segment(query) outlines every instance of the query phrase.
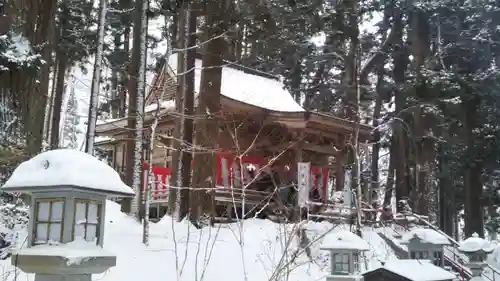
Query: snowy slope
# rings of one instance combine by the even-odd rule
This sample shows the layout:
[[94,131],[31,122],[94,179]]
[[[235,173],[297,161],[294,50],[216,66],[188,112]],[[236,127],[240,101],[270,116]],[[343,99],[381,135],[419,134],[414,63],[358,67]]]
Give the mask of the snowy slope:
[[[245,221],[243,231],[240,224],[232,224],[198,230],[186,222],[175,223],[168,217],[151,226],[151,242],[149,248],[141,244],[142,228],[133,218],[127,216],[119,211],[119,205],[108,200],[104,244],[106,250],[117,255],[117,265],[104,274],[94,276],[93,280],[108,281],[141,280],[152,281],[170,280],[189,281],[199,280],[212,281],[228,280],[235,281],[263,281],[267,280],[314,281],[323,279],[328,270],[328,259],[325,253],[319,250],[324,232],[349,228],[346,226],[334,226],[328,223],[307,223],[308,237],[312,240],[319,239],[312,244],[311,250],[314,261],[312,264],[305,254],[300,255],[295,261],[287,266],[288,260],[296,248],[296,236],[285,251],[293,226],[276,224],[269,221],[256,219]],[[395,258],[388,246],[383,242],[373,230],[365,229],[364,236],[370,247],[367,257],[369,261],[369,268],[374,268],[380,265],[379,261]],[[10,260],[0,262],[3,272],[13,272]],[[33,277],[20,273],[19,280],[33,280]],[[4,276],[6,281],[14,280],[14,274]],[[282,260],[283,252],[288,253],[288,258]],[[275,277],[271,279],[274,271]]]

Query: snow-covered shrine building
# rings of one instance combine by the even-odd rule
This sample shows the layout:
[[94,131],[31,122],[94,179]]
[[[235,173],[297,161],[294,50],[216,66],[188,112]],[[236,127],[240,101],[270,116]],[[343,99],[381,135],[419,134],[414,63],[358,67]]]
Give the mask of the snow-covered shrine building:
[[[254,182],[261,184],[267,180],[269,184],[277,183],[281,186],[290,186],[297,181],[297,162],[310,162],[311,196],[316,202],[331,202],[335,190],[340,191],[344,190],[345,174],[344,166],[347,156],[346,143],[350,142],[355,126],[353,122],[324,113],[307,111],[299,105],[283,86],[279,79],[269,74],[232,63],[222,66],[221,108],[224,121],[220,122],[218,163],[217,168],[217,186],[237,189],[258,177]],[[152,123],[154,114],[158,112],[158,97],[164,92],[159,111],[162,117],[156,130],[157,145],[152,154],[153,172],[158,183],[153,192],[152,215],[163,216],[167,201],[169,178],[171,174],[172,144],[171,138],[175,125],[175,107],[177,54],[173,54],[163,68],[154,78],[145,103],[145,127]],[[127,143],[131,140],[126,117],[100,122],[97,126],[97,134],[101,139],[95,146],[110,153],[112,161],[111,165],[125,178],[126,159],[125,154]],[[363,143],[370,138],[372,127],[361,124],[359,128],[359,141]],[[199,92],[201,73],[201,59],[197,58],[195,74],[195,93]],[[252,184],[246,190],[247,196],[251,196]],[[243,156],[233,151],[247,151]],[[263,194],[255,192],[256,201]],[[241,160],[235,161],[235,156],[240,156]],[[241,172],[241,164],[247,166]],[[250,199],[245,204],[253,204]],[[263,173],[254,173],[261,169]],[[274,180],[269,180],[271,173]],[[269,166],[271,158],[273,163]],[[145,130],[148,135],[150,130]]]

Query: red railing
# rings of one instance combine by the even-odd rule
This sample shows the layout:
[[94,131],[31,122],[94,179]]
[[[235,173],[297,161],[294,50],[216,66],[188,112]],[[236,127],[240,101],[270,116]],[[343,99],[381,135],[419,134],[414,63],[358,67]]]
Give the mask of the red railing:
[[[220,153],[217,158],[216,177],[217,175],[217,185],[227,187],[233,186],[240,187],[249,183],[253,180],[253,176],[258,176],[260,174],[270,172],[271,165],[268,165],[268,161],[264,157],[254,156],[245,156],[236,159],[232,155]],[[160,167],[153,166],[152,173],[154,177],[154,186],[151,197],[152,201],[166,201],[168,194],[167,192],[172,172],[170,168]],[[326,167],[312,167],[311,173],[313,188],[318,190],[323,200],[327,200],[327,190],[329,169]],[[147,176],[149,172],[148,165],[144,163],[143,168],[143,175],[142,179],[144,192],[149,181]],[[241,169],[242,164],[246,169]],[[254,167],[249,168],[250,165]]]
[[[162,167],[152,167],[152,173],[154,177],[153,181],[153,188],[151,192],[151,201],[166,201],[168,194],[168,189],[171,173],[171,169]],[[148,184],[150,184],[150,180],[148,176],[149,170],[147,164],[143,164],[143,169],[142,179],[143,185],[143,191],[145,191]]]

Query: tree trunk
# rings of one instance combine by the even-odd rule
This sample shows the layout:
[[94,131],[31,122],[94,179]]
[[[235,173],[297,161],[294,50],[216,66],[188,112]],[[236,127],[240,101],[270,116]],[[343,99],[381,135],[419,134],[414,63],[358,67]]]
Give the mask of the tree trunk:
[[179,26],[179,22],[180,18],[179,17],[179,13],[174,13],[172,19],[171,32],[171,36],[172,40],[171,41],[171,45],[172,49],[178,48],[179,44],[178,45],[179,40],[178,31]]
[[127,125],[129,136],[126,146],[126,183],[133,188],[136,193],[135,198],[131,200],[127,199],[123,200],[122,211],[134,214],[140,220],[142,216],[140,212],[141,199],[142,195],[141,180],[140,180],[142,169],[141,165],[142,161],[142,133],[136,125],[142,121],[142,108],[138,107],[141,93],[138,92],[140,80],[139,70],[141,67],[141,54],[142,44],[141,40],[143,28],[142,23],[142,1],[148,0],[137,0],[135,3],[135,15],[134,20],[132,56],[129,68],[129,73],[127,81],[128,103]]
[[394,61],[393,77],[396,85],[395,102],[397,117],[394,122],[395,132],[395,137],[392,139],[396,141],[395,159],[396,197],[398,207],[400,202],[408,203],[409,194],[408,178],[407,149],[408,135],[401,120],[404,119],[401,113],[405,106],[406,102],[404,87],[405,79],[405,73],[407,66],[407,54],[403,39],[404,26],[403,25],[402,13],[399,7],[395,7],[394,23],[393,27],[395,32],[395,44],[393,57]]
[[[118,117],[124,117],[128,114],[128,110],[126,109],[128,88],[130,81],[128,75],[130,72],[130,68],[128,72],[127,70],[121,72],[120,79],[120,92],[118,93],[120,101],[120,106],[118,112]],[[130,54],[131,37],[130,39],[131,28],[129,24],[124,30],[124,51],[126,54]],[[132,7],[128,1],[129,6],[126,7]]]
[[50,139],[52,123],[53,108],[56,89],[57,77],[57,64],[59,63],[55,63],[52,69],[52,87],[50,93],[47,98],[48,98],[48,103],[46,107],[45,117],[44,124],[44,137],[47,144],[50,144]]
[[[148,9],[149,0],[136,1],[142,5],[138,14],[140,18],[140,40],[139,44],[140,51],[137,91],[137,110],[136,120],[134,167],[134,186],[138,186],[142,191],[142,184],[141,175],[143,175],[143,147],[144,111],[144,104],[146,85],[145,86],[146,74],[147,44]],[[147,247],[149,244],[149,206],[150,200],[149,195],[151,191],[151,187],[155,185],[153,180],[151,183],[147,183],[142,196],[143,199],[142,204],[144,210],[143,221],[143,242]],[[156,130],[158,124],[159,112],[161,109],[162,98],[157,100],[158,106],[154,121],[151,127],[150,141],[148,149],[151,154],[153,154],[154,146],[155,142],[154,141]],[[150,161],[148,177],[152,175],[152,155],[149,156]]]
[[477,127],[477,112],[480,102],[479,98],[477,96],[471,100],[464,101],[463,107],[465,112],[464,126],[466,137],[468,155],[475,155],[474,159],[467,164],[465,174],[465,204],[464,208],[465,216],[465,233],[466,237],[470,237],[473,233],[477,233],[480,237],[484,237],[484,213],[482,199],[483,185],[481,180],[482,170],[482,161],[475,152],[475,141],[474,132]]
[[216,156],[215,149],[217,149],[219,127],[218,122],[220,107],[220,98],[223,58],[225,51],[225,41],[223,37],[216,35],[223,34],[227,29],[225,14],[232,13],[225,8],[226,1],[209,0],[205,7],[206,20],[205,27],[205,36],[206,48],[204,51],[202,59],[202,70],[200,88],[199,100],[196,112],[199,115],[206,115],[206,118],[200,118],[196,120],[195,133],[195,142],[197,146],[213,153],[195,153],[194,158],[193,183],[193,191],[191,199],[191,208],[190,219],[194,224],[199,226],[201,215],[213,212],[214,205],[213,198],[207,194],[206,189],[214,189],[216,182]]
[[89,106],[89,117],[87,126],[86,141],[86,145],[85,149],[86,153],[93,155],[94,153],[94,148],[95,134],[97,119],[98,104],[100,89],[100,81],[102,60],[103,56],[104,40],[105,28],[106,20],[107,0],[99,0],[100,9],[98,31],[98,42],[95,57],[94,70],[91,88],[91,100]]
[[27,10],[29,14],[26,18],[25,31],[26,36],[33,46],[40,49],[42,55],[42,59],[46,62],[36,76],[29,77],[25,84],[27,91],[23,93],[24,97],[25,110],[22,118],[24,122],[23,126],[24,132],[27,136],[26,141],[28,155],[34,155],[40,152],[43,143],[44,117],[48,93],[50,67],[52,63],[54,19],[57,5],[57,1],[44,1],[42,6],[41,2],[33,1],[27,1]]
[[135,25],[138,29],[134,28],[134,34],[136,31],[140,34],[138,44],[134,43],[134,48],[139,48],[138,68],[138,72],[136,76],[137,81],[136,100],[135,128],[134,135],[134,149],[133,172],[133,185],[134,189],[139,191],[140,195],[135,201],[139,207],[139,210],[136,214],[138,220],[148,220],[149,218],[145,216],[145,204],[141,204],[145,201],[145,192],[140,192],[144,189],[142,188],[143,158],[144,122],[144,103],[145,95],[146,63],[147,41],[147,12],[149,0],[141,0],[136,2],[136,8],[139,25]]
[[54,98],[53,106],[52,111],[52,115],[50,145],[51,149],[57,149],[60,145],[60,130],[61,114],[65,85],[65,77],[67,65],[67,56],[59,50],[58,55],[57,72],[57,76],[55,88],[56,88]]
[[[175,121],[175,126],[173,134],[173,138],[171,143],[173,148],[172,157],[172,168],[171,185],[178,188],[171,188],[169,192],[169,199],[168,210],[169,214],[180,218],[179,215],[181,200],[179,187],[182,185],[182,155],[184,152],[181,140],[184,138],[182,130],[185,117],[183,114],[184,108],[183,109],[184,103],[185,84],[186,75],[177,75],[177,90],[175,99],[176,111],[180,116]],[[176,26],[178,29],[175,33],[178,37],[172,45],[179,46],[185,46],[186,38],[185,34],[186,20],[186,10],[183,6],[176,15]],[[177,73],[182,74],[186,72],[185,55],[184,51],[176,51],[177,57]]]
[[379,69],[377,76],[378,76],[377,82],[376,89],[377,94],[374,108],[373,119],[373,125],[375,129],[374,131],[373,140],[371,164],[371,188],[370,201],[373,203],[378,201],[378,195],[380,190],[379,175],[379,168],[378,161],[379,163],[380,143],[380,139],[379,120],[381,116],[382,98],[382,86],[384,73],[383,72],[383,65]]
[[[116,102],[119,96],[118,94],[119,90],[119,74],[120,72],[117,65],[112,65],[112,67],[111,72],[112,70],[111,79],[111,99],[112,103],[110,105],[110,117],[114,119],[119,117],[119,103]],[[115,35],[114,40],[115,50],[118,49],[121,45],[121,36],[122,35],[119,34]]]
[[[183,112],[183,116],[186,116],[183,125],[182,134],[184,143],[193,143],[193,119],[189,116],[193,116],[194,110],[195,80],[195,70],[186,72],[185,79]],[[185,61],[185,69],[188,70],[194,69],[197,49],[192,46],[196,46],[196,26],[197,20],[196,13],[193,11],[192,4],[189,3],[186,16],[186,31],[187,37]],[[182,181],[182,187],[191,187],[192,154],[192,153],[182,153],[182,163],[181,167]],[[180,199],[179,218],[183,218],[189,213],[189,197],[190,193],[189,189],[182,189],[180,193],[181,198]]]
[[396,143],[393,136],[391,139],[390,156],[389,163],[387,180],[385,188],[384,202],[383,203],[384,207],[387,206],[391,205],[394,190],[395,178],[396,153]]
[[439,194],[438,202],[439,206],[439,226],[441,230],[450,236],[454,236],[454,218],[453,197],[454,197],[452,184],[450,180],[449,175],[445,174],[447,163],[445,163],[443,154],[445,153],[441,147],[438,156],[439,182],[438,184]]
[[301,90],[300,86],[302,85],[302,77],[303,73],[302,69],[301,62],[300,60],[297,60],[292,70],[292,78],[291,85],[292,95],[296,102],[300,104],[301,98]]
[[351,148],[353,159],[351,190],[355,191],[356,196],[355,203],[357,212],[356,227],[356,233],[362,238],[361,209],[361,203],[362,197],[360,172],[361,164],[359,154],[359,137],[360,115],[360,90],[358,82],[358,74],[360,58],[359,55],[359,39],[358,16],[357,0],[350,0],[346,9],[348,16],[348,36],[350,40],[349,48],[345,62],[345,73],[344,86],[347,90],[346,97],[348,102],[347,107],[347,117],[355,122],[351,143]]

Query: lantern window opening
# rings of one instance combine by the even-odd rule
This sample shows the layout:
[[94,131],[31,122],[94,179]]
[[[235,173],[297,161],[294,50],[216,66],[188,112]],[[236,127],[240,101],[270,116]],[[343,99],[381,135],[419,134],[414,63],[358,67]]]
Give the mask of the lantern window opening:
[[333,261],[333,266],[332,271],[335,272],[343,272],[348,273],[350,272],[349,263],[349,254],[347,253],[334,253],[332,257]]
[[440,251],[437,251],[433,252],[433,264],[437,265],[438,266],[442,266],[442,253]]
[[360,265],[359,267],[360,261],[360,257],[359,253],[352,253],[353,257],[353,260],[354,272],[359,272],[360,270]]
[[55,242],[59,243],[62,242],[63,230],[63,217],[65,206],[65,202],[64,198],[53,198],[49,199],[36,199],[35,204],[34,217],[36,218],[34,223],[32,245],[39,245],[46,244],[50,242]]
[[411,259],[418,259],[427,260],[429,258],[428,251],[412,251],[410,255],[411,257]]
[[73,240],[79,237],[86,241],[90,242],[94,242],[99,245],[100,237],[100,225],[101,221],[99,217],[101,213],[102,209],[102,205],[100,201],[92,200],[79,199],[75,199],[74,227],[73,228]]

